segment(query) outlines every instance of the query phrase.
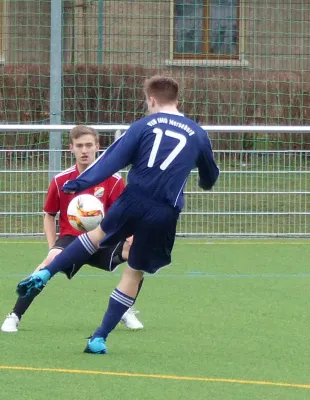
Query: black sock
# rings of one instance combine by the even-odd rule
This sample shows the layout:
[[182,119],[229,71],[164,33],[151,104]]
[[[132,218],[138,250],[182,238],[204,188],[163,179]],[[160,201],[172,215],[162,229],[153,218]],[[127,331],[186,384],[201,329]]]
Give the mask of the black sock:
[[144,279],[143,277],[138,286],[137,296],[136,294],[135,301],[136,301],[139,294],[141,290],[144,280]]
[[12,312],[16,314],[19,319],[21,319],[21,318],[30,306],[35,298],[42,290],[40,290],[30,297],[23,297],[19,296],[16,302]]

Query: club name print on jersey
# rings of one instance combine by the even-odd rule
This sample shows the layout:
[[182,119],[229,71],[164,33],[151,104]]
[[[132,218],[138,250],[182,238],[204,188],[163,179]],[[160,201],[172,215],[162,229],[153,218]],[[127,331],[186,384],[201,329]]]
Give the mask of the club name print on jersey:
[[179,128],[183,130],[188,133],[189,136],[195,134],[195,131],[192,129],[186,124],[182,122],[176,120],[172,118],[160,117],[156,118],[155,118],[148,122],[147,125],[152,127],[158,124],[164,124]]

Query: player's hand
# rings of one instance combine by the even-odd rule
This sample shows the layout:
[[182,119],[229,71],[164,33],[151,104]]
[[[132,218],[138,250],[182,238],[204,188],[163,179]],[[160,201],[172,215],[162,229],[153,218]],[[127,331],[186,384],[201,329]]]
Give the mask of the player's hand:
[[64,193],[71,194],[75,194],[77,190],[77,185],[75,181],[76,180],[71,180],[73,181],[67,181],[63,186],[61,189]]
[[126,239],[126,243],[127,242],[129,246],[131,246],[133,242],[133,236],[129,237]]

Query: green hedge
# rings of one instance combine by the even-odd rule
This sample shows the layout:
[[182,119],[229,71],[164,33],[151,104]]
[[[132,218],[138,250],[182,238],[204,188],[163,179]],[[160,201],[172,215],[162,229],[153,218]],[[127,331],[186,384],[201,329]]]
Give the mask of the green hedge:
[[[295,73],[266,71],[260,72],[243,69],[174,68],[167,70],[149,70],[140,66],[118,65],[101,66],[93,65],[65,65],[63,73],[63,123],[101,124],[106,123],[129,123],[143,116],[145,111],[144,95],[142,89],[144,79],[156,73],[166,73],[177,78],[181,84],[180,109],[199,123],[217,125],[228,124],[263,125],[267,124],[278,125],[310,125],[310,73]],[[0,120],[4,123],[49,123],[49,66],[44,66],[29,64],[15,64],[2,67],[0,78]],[[221,149],[264,149],[271,148],[310,149],[310,134],[253,134],[249,133],[239,134],[215,133],[211,135],[214,147]],[[48,145],[48,134],[8,133],[1,132],[0,137],[0,147],[31,146]]]

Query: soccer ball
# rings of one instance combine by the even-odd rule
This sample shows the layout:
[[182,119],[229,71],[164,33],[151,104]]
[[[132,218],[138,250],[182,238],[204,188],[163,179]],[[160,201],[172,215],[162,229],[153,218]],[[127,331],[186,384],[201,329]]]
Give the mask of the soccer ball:
[[67,211],[67,216],[70,223],[72,227],[78,230],[83,232],[90,231],[94,229],[99,225],[101,221],[104,216],[104,212],[103,205],[95,196],[88,194],[82,194],[73,198],[69,204]]

